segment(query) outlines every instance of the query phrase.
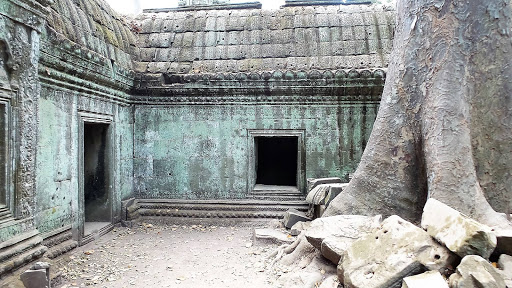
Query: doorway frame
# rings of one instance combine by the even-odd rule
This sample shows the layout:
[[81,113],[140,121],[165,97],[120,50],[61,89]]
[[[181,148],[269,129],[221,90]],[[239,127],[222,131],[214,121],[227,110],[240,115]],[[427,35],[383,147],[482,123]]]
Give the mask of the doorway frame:
[[0,153],[5,153],[5,163],[3,163],[5,171],[3,187],[5,195],[3,197],[4,204],[13,218],[19,218],[19,211],[18,211],[16,187],[13,172],[17,162],[16,144],[17,138],[17,130],[15,126],[16,113],[12,106],[15,99],[16,93],[11,91],[0,89],[0,105],[5,106],[5,123],[0,129],[4,130],[5,151],[1,152]]
[[247,172],[248,177],[247,178],[246,190],[248,195],[253,191],[256,184],[257,176],[257,170],[256,166],[257,160],[257,151],[255,143],[255,137],[297,137],[297,163],[296,186],[299,191],[304,194],[305,188],[306,175],[305,142],[305,129],[247,129],[247,145],[248,149]]
[[114,132],[114,123],[112,115],[98,114],[79,110],[78,115],[78,172],[78,197],[77,206],[74,215],[73,228],[72,226],[73,239],[77,241],[81,247],[91,241],[86,241],[84,233],[85,219],[85,198],[84,189],[85,185],[84,178],[84,126],[87,124],[107,124],[108,126],[106,133],[106,146],[105,150],[107,157],[105,164],[107,172],[108,170],[110,175],[107,180],[107,191],[109,200],[110,218],[110,227],[114,222],[114,196],[115,192],[114,169],[115,150],[113,145],[115,137]]

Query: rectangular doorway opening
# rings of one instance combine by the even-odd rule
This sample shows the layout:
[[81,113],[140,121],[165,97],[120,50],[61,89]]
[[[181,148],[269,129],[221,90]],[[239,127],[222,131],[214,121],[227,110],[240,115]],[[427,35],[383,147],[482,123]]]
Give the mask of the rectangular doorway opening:
[[111,224],[112,220],[111,195],[110,186],[109,143],[108,138],[109,124],[101,123],[89,123],[85,122],[83,132],[83,174],[84,224],[83,237],[87,236],[92,234]]
[[297,187],[298,147],[298,137],[263,137],[254,137],[255,152],[256,176],[256,184],[278,186],[290,186]]

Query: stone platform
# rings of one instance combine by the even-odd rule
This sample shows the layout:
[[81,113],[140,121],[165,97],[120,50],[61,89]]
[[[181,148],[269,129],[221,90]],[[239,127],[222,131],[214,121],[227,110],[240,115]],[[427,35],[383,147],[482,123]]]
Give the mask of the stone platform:
[[210,219],[214,222],[221,219],[236,222],[241,222],[262,219],[282,219],[288,209],[295,209],[301,211],[307,211],[308,205],[304,200],[290,200],[276,201],[252,199],[234,200],[191,200],[169,199],[137,199],[132,206],[127,207],[127,221],[161,218],[173,219],[179,222],[187,219],[190,220],[195,219],[203,221]]

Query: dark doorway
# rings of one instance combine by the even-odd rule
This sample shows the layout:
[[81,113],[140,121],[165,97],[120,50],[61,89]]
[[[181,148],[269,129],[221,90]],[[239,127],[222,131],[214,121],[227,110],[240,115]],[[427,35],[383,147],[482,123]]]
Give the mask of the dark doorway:
[[85,219],[84,236],[111,223],[111,203],[109,187],[109,150],[108,135],[109,125],[100,123],[84,123],[84,151],[83,161],[84,163],[83,175],[84,183],[84,211]]
[[297,186],[298,144],[298,137],[289,136],[291,137],[255,137],[256,169],[256,184],[292,186]]

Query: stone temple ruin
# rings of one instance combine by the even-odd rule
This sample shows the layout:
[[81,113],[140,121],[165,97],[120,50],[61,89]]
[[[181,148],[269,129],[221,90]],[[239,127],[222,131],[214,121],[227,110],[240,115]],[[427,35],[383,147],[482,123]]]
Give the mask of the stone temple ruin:
[[377,113],[392,44],[395,11],[382,6],[362,5],[326,5],[330,1],[289,1],[279,10],[262,10],[259,3],[209,5],[198,9],[189,6],[173,9],[148,10],[132,19],[119,16],[102,0],[3,0],[0,4],[0,242],[0,276],[44,255],[52,258],[92,240],[94,235],[105,233],[115,224],[138,217],[170,217],[277,218],[288,208],[307,209],[304,200],[306,178],[335,176],[347,180],[358,164]]

